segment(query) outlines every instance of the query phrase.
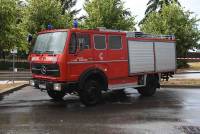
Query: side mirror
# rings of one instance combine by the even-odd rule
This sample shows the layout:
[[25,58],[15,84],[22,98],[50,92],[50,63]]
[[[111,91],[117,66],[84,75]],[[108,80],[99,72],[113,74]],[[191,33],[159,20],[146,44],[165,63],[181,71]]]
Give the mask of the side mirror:
[[33,39],[33,36],[30,34],[29,34],[27,39],[28,43],[31,43]]

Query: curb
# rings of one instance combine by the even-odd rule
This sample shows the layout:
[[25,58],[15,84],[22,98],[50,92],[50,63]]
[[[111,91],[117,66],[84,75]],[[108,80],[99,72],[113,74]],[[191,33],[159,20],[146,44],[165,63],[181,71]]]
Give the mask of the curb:
[[21,89],[22,88],[27,86],[30,84],[20,84],[20,85],[13,87],[4,89],[1,91],[0,92],[0,96],[3,95],[8,94]]
[[190,72],[177,72],[174,74],[190,74],[191,72],[191,74],[195,73],[199,74],[197,73],[200,73],[200,71],[192,71]]
[[161,88],[195,88],[200,89],[200,85],[198,86],[193,85],[195,86],[192,85],[161,85]]

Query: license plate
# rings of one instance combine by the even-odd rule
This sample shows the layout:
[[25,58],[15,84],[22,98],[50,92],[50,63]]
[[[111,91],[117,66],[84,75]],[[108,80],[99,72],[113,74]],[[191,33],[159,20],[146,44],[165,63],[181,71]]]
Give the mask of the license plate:
[[39,88],[42,89],[46,89],[46,84],[39,84]]

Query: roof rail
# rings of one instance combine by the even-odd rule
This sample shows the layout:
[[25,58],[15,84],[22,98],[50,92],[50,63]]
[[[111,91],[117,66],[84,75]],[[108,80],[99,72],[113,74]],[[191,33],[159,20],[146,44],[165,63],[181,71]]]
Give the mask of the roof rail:
[[174,40],[175,38],[175,36],[173,35],[158,35],[150,34],[146,34],[142,32],[127,32],[127,37],[132,38],[154,38],[163,39],[167,39]]
[[122,30],[107,29],[104,27],[97,27],[97,30],[107,32],[126,32]]

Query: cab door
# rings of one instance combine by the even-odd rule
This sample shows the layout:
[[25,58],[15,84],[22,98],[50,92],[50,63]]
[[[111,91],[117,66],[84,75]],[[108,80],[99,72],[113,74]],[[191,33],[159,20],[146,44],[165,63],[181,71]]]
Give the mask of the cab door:
[[126,46],[125,48],[126,40],[124,35],[116,34],[111,34],[107,36],[108,42],[108,56],[107,56],[109,63],[109,68],[110,68],[109,72],[112,79],[115,79],[127,77],[128,71],[128,64],[127,53],[127,49]]
[[75,81],[78,80],[79,77],[86,69],[91,67],[92,66],[91,62],[93,59],[93,52],[91,48],[91,34],[89,33],[75,32],[71,34],[71,37],[69,45],[69,59],[68,68],[70,76],[69,76],[71,81]]

